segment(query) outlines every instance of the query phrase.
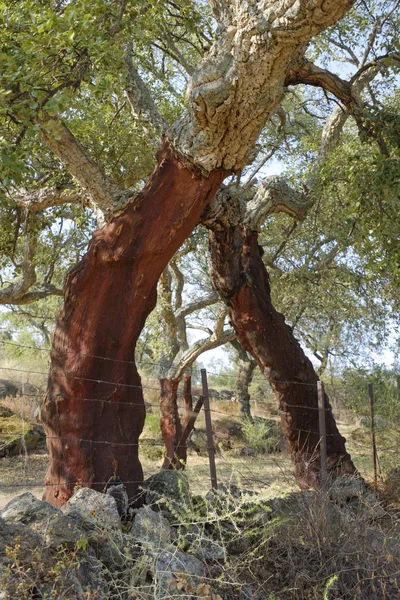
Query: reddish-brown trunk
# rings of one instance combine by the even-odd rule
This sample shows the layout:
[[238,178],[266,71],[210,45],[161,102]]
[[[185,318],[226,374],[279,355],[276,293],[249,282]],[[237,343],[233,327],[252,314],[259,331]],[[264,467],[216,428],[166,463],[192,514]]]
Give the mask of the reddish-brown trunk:
[[[282,315],[276,311],[271,302],[269,278],[262,260],[262,250],[258,244],[256,232],[246,230],[242,227],[232,227],[210,232],[210,241],[212,257],[212,276],[215,287],[230,309],[230,318],[241,344],[257,361],[278,397],[283,430],[287,438],[294,463],[297,481],[302,488],[317,487],[320,469],[318,412],[317,407],[317,376],[311,363],[304,353]],[[328,453],[328,466],[332,476],[345,473],[355,473],[355,468],[345,447],[345,439],[339,434],[329,402],[326,397],[326,422]]]
[[180,464],[176,452],[177,445],[182,435],[182,428],[178,410],[177,397],[177,393],[179,382],[168,379],[160,379],[161,390],[160,403],[160,413],[161,411],[160,424],[161,430],[165,448],[165,455],[162,469],[180,469]]
[[158,164],[140,196],[111,222],[95,233],[85,256],[67,277],[64,306],[58,318],[54,334],[47,394],[42,411],[50,458],[50,465],[46,478],[45,500],[56,506],[62,505],[71,495],[75,485],[85,485],[101,491],[110,477],[118,475],[126,485],[130,496],[134,495],[143,473],[138,457],[138,438],[142,430],[145,412],[140,380],[134,361],[135,345],[146,318],[155,305],[157,281],[170,259],[198,222],[203,208],[211,199],[224,177],[224,172],[216,171],[206,178],[197,169],[189,169],[173,153],[165,140],[158,156]]

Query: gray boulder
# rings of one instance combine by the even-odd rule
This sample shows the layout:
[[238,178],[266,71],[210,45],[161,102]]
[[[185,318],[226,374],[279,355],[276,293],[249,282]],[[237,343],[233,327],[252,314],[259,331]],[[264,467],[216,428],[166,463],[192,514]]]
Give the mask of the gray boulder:
[[145,545],[149,545],[160,548],[167,546],[171,543],[171,528],[167,519],[163,517],[160,513],[153,511],[149,506],[145,506],[137,511],[132,527],[131,533],[137,542]]
[[172,470],[163,470],[148,478],[143,484],[143,489],[146,493],[145,498],[145,503],[154,507],[159,506],[165,512],[165,516],[169,516],[174,510],[181,510],[183,504],[188,505],[190,501],[189,485],[187,477],[182,471]]
[[354,475],[342,475],[334,480],[329,490],[329,498],[334,502],[341,504],[347,503],[354,499],[358,498],[367,492],[367,487],[365,481],[360,476]]
[[155,559],[153,566],[154,588],[154,598],[158,600],[170,599],[176,597],[189,600],[200,597],[197,591],[203,582],[202,578],[206,575],[205,565],[197,558],[177,550],[172,551],[168,550],[164,550]]
[[38,499],[29,492],[26,492],[12,499],[0,513],[0,516],[8,523],[20,523],[34,527],[36,525],[40,527],[46,526],[49,521],[55,517],[62,515],[62,511],[54,507],[49,504]]
[[121,530],[121,521],[114,498],[107,494],[101,493],[89,488],[81,488],[74,494],[62,508],[63,513],[73,518],[83,528],[88,530],[97,528]]

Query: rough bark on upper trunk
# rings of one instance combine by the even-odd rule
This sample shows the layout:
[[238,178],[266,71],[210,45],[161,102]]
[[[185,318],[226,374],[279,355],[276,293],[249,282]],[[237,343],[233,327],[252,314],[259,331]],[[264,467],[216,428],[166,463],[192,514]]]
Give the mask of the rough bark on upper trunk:
[[[294,463],[296,479],[302,488],[318,487],[320,467],[317,386],[318,378],[310,361],[305,355],[298,342],[281,314],[277,312],[271,303],[269,277],[262,260],[262,249],[258,244],[256,232],[247,230],[241,225],[210,231],[210,244],[212,259],[212,277],[214,285],[229,308],[231,321],[241,344],[256,360],[278,397],[283,431],[287,438]],[[329,470],[332,476],[344,473],[355,473],[355,468],[345,447],[345,440],[338,432],[328,399],[326,398],[326,422]]]
[[270,1],[238,0],[231,2],[223,1],[211,2],[218,22],[218,29],[212,47],[193,75],[188,90],[190,116],[175,124],[168,133],[175,147],[189,160],[207,172],[220,167],[236,171],[241,170],[250,160],[254,144],[267,120],[276,109],[281,99],[286,78],[293,62],[298,63],[298,52],[307,45],[312,37],[341,18],[353,4],[355,0]]
[[74,486],[78,483],[101,490],[110,477],[118,475],[127,486],[129,495],[133,495],[143,474],[138,457],[138,438],[142,430],[145,412],[140,380],[134,361],[135,345],[146,318],[155,305],[157,281],[170,259],[196,225],[203,209],[214,194],[225,175],[221,170],[204,177],[195,168],[189,169],[178,160],[166,140],[158,157],[158,164],[144,190],[124,212],[94,234],[86,255],[67,277],[64,305],[55,328],[47,395],[42,410],[42,418],[46,433],[51,464],[46,479],[45,500],[56,506],[62,505],[72,494]]

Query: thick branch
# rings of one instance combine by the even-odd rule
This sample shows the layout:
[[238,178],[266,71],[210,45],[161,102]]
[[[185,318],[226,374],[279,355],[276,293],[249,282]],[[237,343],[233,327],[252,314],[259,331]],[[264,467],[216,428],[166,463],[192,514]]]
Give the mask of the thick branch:
[[206,296],[199,298],[188,304],[179,309],[175,314],[175,318],[181,318],[186,316],[196,311],[211,305],[215,304],[220,299],[217,293],[214,292]]
[[166,124],[158,110],[153,100],[145,83],[142,79],[133,63],[132,52],[132,46],[128,45],[125,52],[125,61],[127,69],[127,87],[125,91],[125,95],[129,103],[133,115],[135,119],[141,119],[151,124],[156,132],[160,133],[164,132],[166,128]]
[[344,80],[332,73],[315,65],[311,62],[305,59],[304,55],[300,53],[296,60],[293,62],[292,67],[288,72],[285,81],[286,85],[304,84],[322,88],[327,91],[335,95],[346,107],[350,108],[355,101],[352,94],[352,87],[351,83]]
[[44,284],[40,289],[29,291],[31,287],[35,285],[37,281],[35,265],[35,259],[38,233],[34,230],[28,230],[28,222],[26,225],[27,229],[24,240],[24,252],[23,261],[21,267],[21,277],[0,290],[0,305],[8,304],[21,305],[30,304],[38,300],[51,295],[63,296],[63,291],[58,289],[52,284]]
[[266,178],[262,181],[252,199],[246,205],[245,225],[254,231],[258,230],[260,226],[264,223],[266,218],[273,213],[283,212],[288,214],[294,218],[301,221],[305,218],[308,208],[312,205],[313,201],[305,194],[298,192],[289,186],[284,179],[276,176]]
[[197,358],[203,353],[207,351],[223,345],[235,339],[236,335],[233,329],[224,330],[223,326],[227,312],[223,309],[217,319],[214,331],[211,335],[206,338],[203,338],[195,342],[192,346],[182,353],[179,353],[168,372],[168,378],[174,380],[180,380],[184,374],[192,365]]
[[72,187],[60,189],[55,187],[47,187],[34,190],[18,190],[12,197],[16,204],[22,208],[28,209],[33,214],[51,207],[59,206],[67,204],[78,204],[85,206],[89,203],[89,199],[83,192]]
[[128,190],[123,190],[117,185],[113,183],[100,166],[96,164],[82,145],[74,136],[63,122],[54,118],[41,121],[41,135],[49,147],[64,165],[66,169],[76,180],[83,189],[88,193],[91,204],[100,218],[99,212],[107,219],[117,210],[126,205],[133,194]]

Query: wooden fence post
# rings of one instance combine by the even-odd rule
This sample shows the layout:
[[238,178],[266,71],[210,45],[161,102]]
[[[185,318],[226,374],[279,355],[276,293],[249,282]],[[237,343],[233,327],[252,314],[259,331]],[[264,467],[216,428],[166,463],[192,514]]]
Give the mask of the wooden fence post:
[[321,480],[321,483],[324,485],[327,479],[327,450],[326,427],[326,414],[325,395],[323,382],[319,380],[317,383],[318,399],[319,425],[320,447]]
[[201,369],[202,389],[204,403],[205,421],[206,425],[207,441],[207,445],[209,458],[211,482],[212,488],[216,490],[218,488],[216,471],[215,456],[215,452],[213,440],[212,426],[211,419],[209,397],[207,377],[206,369]]
[[369,405],[370,409],[370,419],[371,437],[371,441],[372,457],[373,465],[374,481],[375,489],[377,486],[377,454],[375,434],[374,404],[373,384],[368,384]]

